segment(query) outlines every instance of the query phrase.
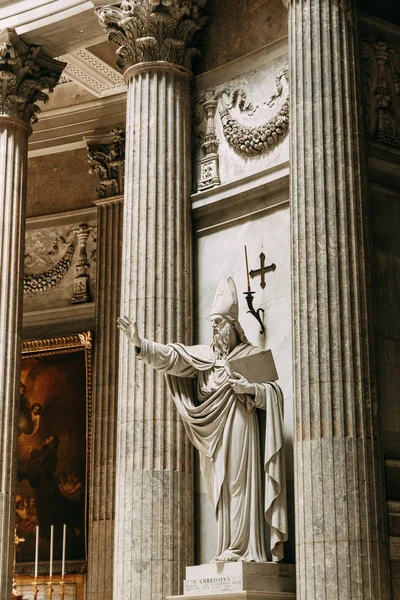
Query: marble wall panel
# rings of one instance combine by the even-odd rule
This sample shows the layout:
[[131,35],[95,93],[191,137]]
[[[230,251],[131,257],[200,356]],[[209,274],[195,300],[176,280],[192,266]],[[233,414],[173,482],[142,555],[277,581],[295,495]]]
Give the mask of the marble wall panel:
[[379,338],[377,343],[378,375],[379,394],[383,428],[383,441],[385,456],[388,458],[400,459],[400,405],[399,400],[400,378],[400,341]]
[[[50,217],[43,219],[27,221],[25,241],[24,312],[36,312],[52,310],[81,303],[76,292],[77,275],[84,274],[87,281],[88,302],[94,301],[96,280],[96,253],[97,225],[95,209],[91,211],[80,211],[55,219]],[[84,251],[86,256],[87,266],[80,266],[82,262],[81,248],[79,238],[82,231],[87,237]]]
[[[232,276],[236,283],[239,301],[239,319],[251,343],[264,349],[268,348],[272,349],[279,376],[279,381],[285,396],[285,427],[288,488],[289,524],[291,537],[286,549],[286,560],[293,560],[293,437],[291,321],[290,254],[290,221],[289,208],[287,204],[265,214],[262,218],[245,220],[236,225],[225,227],[197,237],[196,244],[195,304],[197,308],[196,330],[197,334],[196,343],[211,343],[211,329],[209,316],[216,288],[221,277]],[[196,507],[197,564],[207,562],[213,557],[216,544],[216,534],[215,519],[212,506],[206,495],[204,486],[199,474],[197,482]],[[259,255],[262,251],[266,256],[266,264],[276,263],[276,271],[266,274],[266,287],[262,291],[259,277],[252,280],[251,287],[256,292],[254,306],[264,308],[266,335],[260,335],[259,325],[252,315],[248,314],[244,293],[247,289],[244,244],[247,245],[249,269],[258,269],[260,261]]]
[[[197,79],[196,96],[194,106],[194,131],[195,153],[193,184],[195,191],[201,191],[201,160],[205,154],[202,145],[207,138],[207,123],[204,102],[211,99],[218,101],[214,119],[215,135],[219,144],[218,150],[219,162],[219,176],[221,184],[251,176],[287,161],[289,156],[288,113],[285,108],[288,97],[287,67],[288,63],[286,41],[280,45],[267,46],[254,57],[254,61],[240,60],[215,72],[208,73]],[[224,133],[224,108],[232,104],[228,115],[240,125],[252,131],[244,137],[243,130],[238,130],[235,122],[230,130],[234,137],[257,144],[253,155],[247,155],[240,151]],[[268,127],[261,132],[259,128],[270,122],[280,111],[287,112],[287,120],[280,121],[277,131],[281,132],[276,142],[271,142],[271,135],[275,136]],[[267,148],[257,150],[257,145],[263,140],[265,144],[268,139],[272,145]]]
[[254,0],[242,2],[235,0],[208,0],[206,7],[206,13],[208,17],[208,23],[204,30],[202,43],[203,57],[193,65],[196,73],[201,73],[217,67],[255,50],[268,43],[287,35],[288,21],[287,12],[283,5],[281,0]]
[[62,152],[29,158],[28,164],[27,199],[27,217],[31,217],[80,209],[93,206],[93,200],[97,199],[96,186],[97,182],[94,176],[89,175],[89,169],[86,154],[86,150],[82,148],[66,152]]
[[[389,189],[385,187],[373,185],[370,190],[370,200],[372,240],[375,252],[383,254],[396,256],[400,257],[400,238],[399,234],[400,228],[400,189]],[[399,164],[398,157],[393,157],[393,167],[397,169]],[[390,185],[386,178],[386,186]]]
[[376,300],[376,320],[377,332],[381,337],[390,339],[400,341],[400,321],[398,317],[398,313],[400,304],[400,253],[398,256],[377,252],[375,255],[375,285],[374,285]]
[[400,409],[398,399],[398,391],[400,387],[400,321],[398,317],[400,304],[400,238],[399,234],[400,222],[400,191],[387,187],[372,185],[370,189],[370,199],[371,217],[370,221],[373,257],[373,281],[372,286],[375,298],[375,319],[377,362],[377,378],[383,429],[383,442],[385,457],[400,459]]

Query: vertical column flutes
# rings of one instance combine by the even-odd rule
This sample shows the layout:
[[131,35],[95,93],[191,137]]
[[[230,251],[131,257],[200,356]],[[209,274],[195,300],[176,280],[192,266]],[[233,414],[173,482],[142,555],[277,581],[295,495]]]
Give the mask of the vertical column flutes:
[[11,596],[13,564],[15,503],[17,426],[19,405],[17,400],[19,391],[20,350],[22,317],[22,295],[23,257],[25,222],[25,202],[26,190],[28,127],[25,123],[0,116],[0,362],[0,445],[1,467],[0,494],[0,600],[8,600]]
[[95,202],[98,208],[97,235],[96,327],[92,419],[92,457],[90,473],[88,569],[87,600],[111,600],[113,580],[115,495],[116,435],[118,348],[119,337],[116,326],[116,321],[119,315],[121,275],[122,235],[122,217],[123,205],[121,196],[103,199]]
[[53,89],[65,65],[43,55],[39,46],[29,46],[20,39],[13,29],[7,29],[0,32],[0,246],[0,464],[0,600],[9,600],[12,594],[16,475],[16,453],[18,433],[19,387],[22,316],[22,290],[25,220],[28,138],[31,131],[31,123],[37,121],[36,113],[40,109],[34,102],[48,98],[41,90],[45,88]]
[[[192,257],[190,199],[190,93],[191,61],[198,51],[192,46],[204,22],[195,0],[165,2],[123,0],[120,7],[106,6],[96,10],[99,18],[108,33],[108,39],[119,45],[117,65],[123,70],[128,89],[127,100],[121,303],[121,314],[137,320],[140,332],[146,337],[160,342],[179,341],[189,345],[192,341]],[[184,568],[193,561],[193,452],[166,386],[163,375],[137,361],[134,348],[123,335],[120,340],[118,384],[117,457],[114,565],[114,597],[126,600],[162,600],[167,596],[179,593],[184,579]]]
[[[145,337],[164,342],[178,339],[190,344],[192,333],[192,265],[190,216],[189,79],[187,71],[173,66],[150,63],[133,67],[128,72],[128,98],[121,303],[121,315],[134,315]],[[118,437],[114,597],[124,596],[127,600],[160,600],[178,591],[184,576],[184,567],[193,560],[192,525],[193,500],[192,477],[192,451],[170,397],[163,376],[137,361],[134,347],[123,337],[120,348]]]
[[357,15],[352,0],[286,0],[289,9],[291,134],[291,192],[293,336],[295,423],[295,478],[297,597],[301,600],[385,600],[390,599],[384,501],[383,466],[373,366],[373,333],[371,322],[363,139],[361,130],[357,43]]

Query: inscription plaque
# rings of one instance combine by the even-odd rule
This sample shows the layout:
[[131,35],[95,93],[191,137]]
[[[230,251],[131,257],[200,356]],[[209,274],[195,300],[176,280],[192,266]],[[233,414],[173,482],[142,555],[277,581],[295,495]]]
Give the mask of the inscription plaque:
[[209,577],[185,580],[184,585],[185,595],[189,596],[192,595],[196,595],[200,592],[205,593],[228,592],[243,591],[242,581],[243,581],[242,577],[228,576],[221,576],[219,577]]

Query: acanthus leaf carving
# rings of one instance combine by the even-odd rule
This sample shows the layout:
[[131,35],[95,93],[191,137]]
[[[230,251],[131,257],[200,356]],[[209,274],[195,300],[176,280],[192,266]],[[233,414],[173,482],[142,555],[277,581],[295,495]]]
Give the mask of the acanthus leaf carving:
[[38,119],[37,115],[40,111],[40,107],[35,103],[39,101],[48,102],[48,95],[41,90],[46,89],[52,92],[60,77],[65,63],[52,59],[42,54],[41,46],[30,46],[21,40],[13,29],[6,29],[0,33],[0,92],[1,114],[23,121],[29,125],[35,123]]
[[125,153],[125,130],[118,128],[114,128],[109,134],[94,136],[90,138],[86,138],[87,148],[87,157],[89,162],[92,163],[89,169],[90,174],[97,173],[99,177],[99,183],[98,194],[100,199],[124,194],[124,175]]
[[129,67],[141,62],[164,61],[176,64],[190,69],[193,59],[200,53],[195,47],[196,37],[205,24],[206,19],[200,15],[198,3],[194,0],[131,0],[122,2],[120,7],[106,6],[96,9],[97,16],[108,35],[108,39],[118,45],[117,56],[117,65],[123,71]]

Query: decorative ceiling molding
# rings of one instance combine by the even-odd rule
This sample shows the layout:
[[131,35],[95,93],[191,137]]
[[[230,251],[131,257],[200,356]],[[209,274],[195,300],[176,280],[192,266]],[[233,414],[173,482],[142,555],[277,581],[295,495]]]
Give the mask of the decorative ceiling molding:
[[70,53],[62,56],[62,60],[68,64],[63,73],[69,78],[83,87],[97,97],[102,97],[119,93],[126,90],[122,75],[96,56],[86,49],[82,48]]
[[124,127],[126,118],[126,92],[104,97],[84,103],[66,107],[46,110],[42,112],[39,121],[34,125],[32,134],[29,139],[28,149],[31,157],[49,153],[49,149],[60,151],[73,149],[77,147],[84,148],[85,144],[83,137],[89,137],[100,131],[109,131],[115,127]]

